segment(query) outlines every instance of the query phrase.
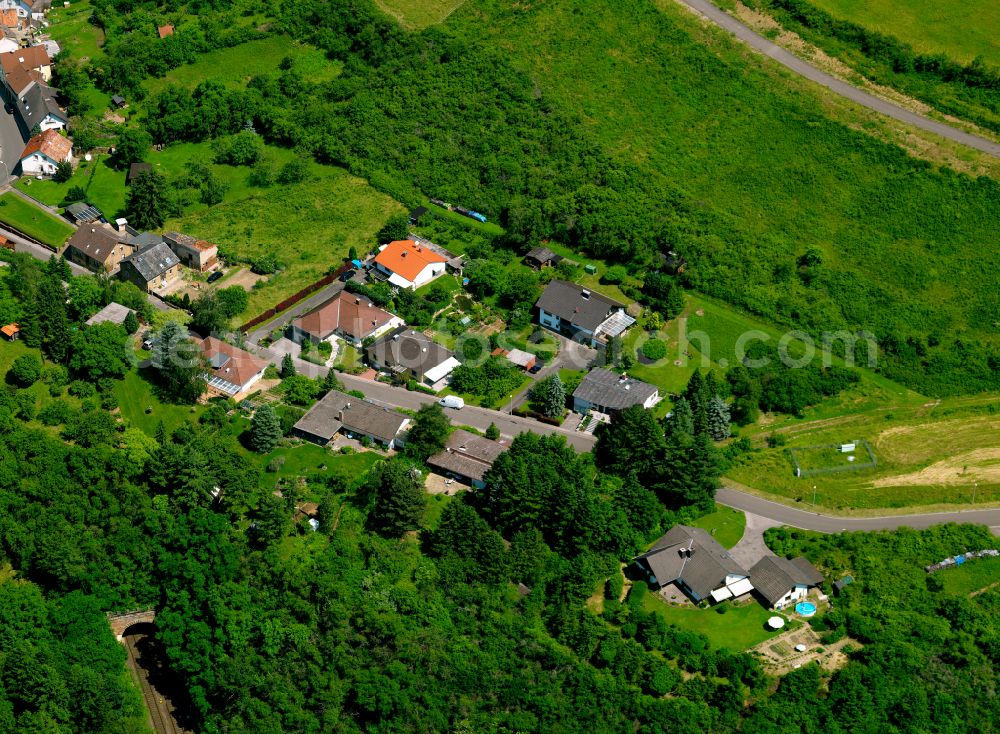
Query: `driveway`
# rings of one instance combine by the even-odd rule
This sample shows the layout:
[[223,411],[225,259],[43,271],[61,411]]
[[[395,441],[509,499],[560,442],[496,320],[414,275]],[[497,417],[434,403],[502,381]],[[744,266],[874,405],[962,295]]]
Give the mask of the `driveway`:
[[584,370],[594,363],[598,356],[597,350],[545,329],[546,336],[556,338],[559,343],[559,350],[555,358],[544,366],[539,372],[531,376],[533,381],[513,398],[513,407],[518,408],[528,400],[528,394],[537,382],[563,369]]
[[314,309],[326,301],[338,295],[344,288],[346,284],[337,281],[321,289],[314,294],[304,299],[287,311],[268,322],[259,325],[246,337],[249,343],[256,344],[271,332],[278,328],[283,329],[294,319]]
[[726,13],[707,0],[678,0],[687,6],[765,55],[770,57],[798,74],[840,95],[877,112],[996,157],[1000,157],[1000,144],[979,136],[968,133],[946,124],[912,112],[900,106],[865,92],[852,85],[822,71],[761,36],[742,23]]
[[862,518],[842,517],[811,512],[792,507],[727,487],[717,490],[716,501],[721,504],[766,518],[778,524],[827,533],[854,531],[894,530],[903,527],[922,529],[942,523],[967,523],[988,525],[996,535],[1000,535],[1000,508],[932,513],[922,513]]
[[740,541],[730,551],[731,556],[744,568],[749,569],[764,557],[776,555],[765,545],[763,534],[769,528],[780,526],[782,523],[766,517],[745,511],[746,525],[744,533]]

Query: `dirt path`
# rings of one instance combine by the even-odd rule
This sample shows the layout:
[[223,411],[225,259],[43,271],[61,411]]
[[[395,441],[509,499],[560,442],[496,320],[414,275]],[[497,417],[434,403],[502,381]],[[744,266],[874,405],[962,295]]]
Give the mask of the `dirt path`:
[[780,63],[796,73],[856,103],[897,120],[975,149],[1000,159],[1000,143],[964,131],[914,112],[892,102],[882,99],[862,90],[823,71],[756,33],[738,20],[730,16],[707,0],[677,0],[732,34],[756,50]]

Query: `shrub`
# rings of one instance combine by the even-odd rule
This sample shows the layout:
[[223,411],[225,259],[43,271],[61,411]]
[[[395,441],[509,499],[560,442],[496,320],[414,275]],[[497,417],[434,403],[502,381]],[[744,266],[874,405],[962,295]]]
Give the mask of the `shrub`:
[[283,466],[287,457],[282,456],[278,456],[274,458],[267,464],[266,469],[267,472],[275,473],[279,471]]
[[767,436],[766,441],[768,448],[774,448],[786,445],[787,439],[783,434],[773,433]]
[[17,358],[13,363],[10,369],[10,375],[17,383],[23,386],[29,386],[35,383],[41,377],[42,364],[40,358],[34,354],[26,354]]
[[38,418],[40,422],[47,426],[53,426],[67,423],[73,413],[72,407],[65,400],[55,400],[43,408],[38,414]]
[[652,339],[643,344],[642,349],[642,353],[645,358],[654,361],[662,359],[667,355],[667,347],[665,341],[658,339]]
[[81,380],[74,380],[69,387],[69,394],[84,400],[91,397],[96,394],[96,389],[93,383]]

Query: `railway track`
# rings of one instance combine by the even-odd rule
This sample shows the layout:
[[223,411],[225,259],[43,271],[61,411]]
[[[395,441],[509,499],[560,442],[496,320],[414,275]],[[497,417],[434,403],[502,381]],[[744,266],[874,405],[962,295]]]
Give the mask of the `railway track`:
[[153,687],[149,681],[148,671],[138,662],[141,655],[136,646],[137,635],[129,635],[124,638],[131,664],[140,682],[140,687],[153,728],[156,734],[186,734],[176,724],[163,698]]

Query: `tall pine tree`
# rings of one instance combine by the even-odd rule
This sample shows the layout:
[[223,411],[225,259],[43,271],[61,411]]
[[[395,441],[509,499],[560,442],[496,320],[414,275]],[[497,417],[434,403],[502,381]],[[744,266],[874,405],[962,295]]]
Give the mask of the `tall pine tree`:
[[716,394],[710,401],[708,405],[707,415],[708,421],[708,430],[713,440],[718,441],[722,441],[729,437],[730,433],[730,412],[727,403],[720,397]]

